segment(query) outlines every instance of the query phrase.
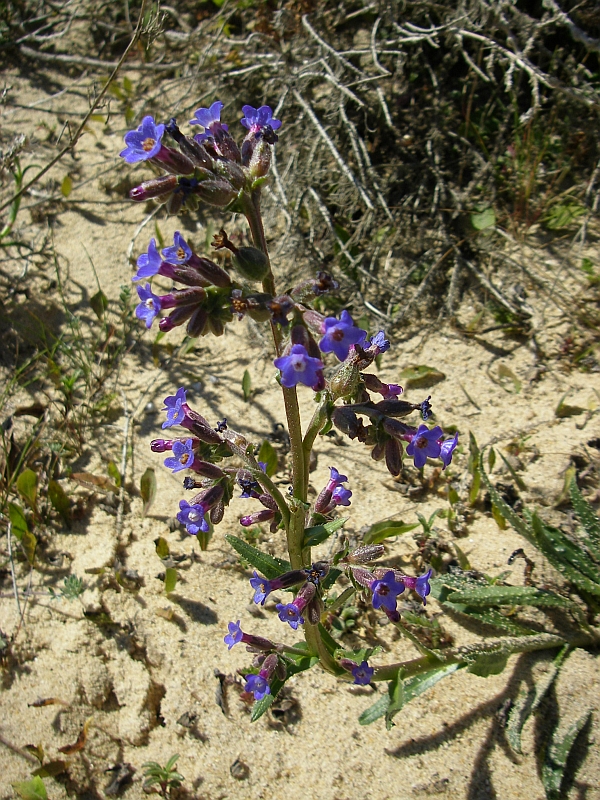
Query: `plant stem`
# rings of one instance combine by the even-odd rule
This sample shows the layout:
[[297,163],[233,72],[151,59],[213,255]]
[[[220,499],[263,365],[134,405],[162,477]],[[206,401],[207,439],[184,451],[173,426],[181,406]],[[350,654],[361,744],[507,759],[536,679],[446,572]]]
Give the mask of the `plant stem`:
[[469,645],[453,648],[443,651],[435,651],[435,657],[427,656],[418,659],[387,665],[376,669],[372,681],[379,681],[391,680],[395,677],[399,669],[403,671],[404,679],[428,671],[437,667],[454,663],[467,663],[486,653],[511,654],[537,651],[547,649],[553,649],[568,644],[574,647],[597,644],[596,638],[580,634],[567,641],[563,636],[541,634],[493,639]]

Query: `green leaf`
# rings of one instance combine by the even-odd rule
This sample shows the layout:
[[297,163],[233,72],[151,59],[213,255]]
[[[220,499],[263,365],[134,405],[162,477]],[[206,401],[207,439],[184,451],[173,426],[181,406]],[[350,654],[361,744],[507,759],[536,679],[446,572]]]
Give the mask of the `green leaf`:
[[573,477],[570,484],[569,488],[572,505],[577,517],[587,536],[583,540],[596,558],[600,559],[600,521],[593,508],[583,497],[577,485],[575,477]]
[[160,559],[165,559],[169,557],[170,553],[170,549],[167,540],[163,537],[158,537],[155,541],[155,549],[156,553]]
[[175,589],[177,582],[178,577],[176,569],[170,567],[166,569],[165,574],[164,587],[166,593],[170,593]]
[[29,531],[25,531],[21,540],[21,545],[25,554],[29,564],[33,566],[35,558],[35,552],[37,545],[37,540],[34,534]]
[[89,301],[90,306],[98,318],[98,319],[102,320],[105,312],[108,307],[109,301],[105,294],[100,290],[92,296]]
[[506,667],[508,659],[508,653],[497,652],[495,653],[483,653],[475,658],[468,666],[467,671],[480,677],[486,678],[492,675],[500,674]]
[[446,375],[435,368],[425,365],[413,365],[405,368],[401,371],[399,377],[402,384],[408,389],[423,389],[428,388],[446,379]]
[[16,503],[11,502],[8,504],[9,510],[9,517],[12,527],[12,532],[16,539],[20,541],[23,539],[24,534],[28,532],[28,526],[23,509]]
[[545,226],[551,230],[559,230],[567,227],[573,223],[576,219],[586,213],[586,208],[577,202],[565,202],[553,205],[544,220]]
[[121,484],[122,478],[121,474],[115,462],[111,460],[107,465],[107,469],[108,475],[112,478],[114,483],[117,488],[120,488]]
[[244,400],[244,402],[248,402],[251,395],[251,377],[249,371],[246,369],[243,374],[242,381],[242,389]]
[[38,475],[32,470],[27,467],[19,476],[16,483],[17,489],[23,498],[26,499],[30,506],[35,509],[36,504]]
[[431,688],[441,680],[465,666],[461,664],[456,663],[438,667],[433,669],[420,675],[415,676],[404,681],[404,699],[406,703],[419,696]]
[[562,735],[557,729],[548,745],[542,767],[542,781],[548,800],[558,800],[561,795],[561,787],[569,755],[579,734],[589,720],[592,710],[588,708]]
[[238,553],[245,560],[250,564],[257,569],[260,574],[268,579],[273,579],[290,570],[291,566],[287,561],[273,557],[257,549],[235,536],[231,535],[224,536],[228,542]]
[[384,695],[380,696],[378,700],[371,706],[360,714],[358,720],[360,725],[368,725],[385,715],[390,704],[390,695],[386,692]]
[[68,765],[66,761],[60,760],[54,760],[56,761],[51,761],[44,764],[32,772],[31,775],[38,776],[41,778],[46,777],[53,777],[66,771]]
[[487,208],[482,211],[470,214],[470,220],[472,225],[475,230],[480,231],[496,225],[496,218],[494,210],[491,208]]
[[402,708],[405,701],[404,684],[401,678],[401,671],[399,670],[395,677],[388,683],[388,693],[390,701],[385,714],[386,729],[389,730],[394,726],[393,718]]
[[395,536],[402,535],[418,527],[418,523],[409,524],[405,523],[401,520],[396,521],[392,520],[387,520],[376,523],[369,528],[363,539],[364,544],[377,544],[390,537]]
[[68,496],[60,483],[55,480],[50,480],[48,484],[48,497],[52,506],[60,515],[69,528],[70,527],[71,519],[71,504]]
[[305,529],[303,544],[303,548],[309,547],[313,547],[325,541],[345,524],[347,518],[338,518],[338,519]]
[[568,599],[552,592],[538,589],[528,586],[500,586],[494,585],[454,592],[450,594],[448,598],[450,602],[464,604],[472,606],[485,606],[508,605],[512,606],[525,605],[540,607],[557,607],[570,610],[578,607],[575,603]]
[[497,507],[492,503],[491,513],[497,525],[500,530],[505,530],[507,526],[505,519]]
[[266,463],[266,472],[267,476],[272,477],[277,472],[278,464],[278,459],[277,452],[268,440],[264,439],[261,444],[256,460]]
[[582,414],[586,412],[586,409],[578,406],[573,406],[564,402],[568,393],[565,393],[559,402],[555,410],[555,416],[559,418],[566,418]]
[[42,779],[38,776],[34,776],[31,780],[23,782],[18,782],[11,784],[19,796],[24,800],[47,800],[47,793]]
[[539,547],[554,567],[579,588],[596,596],[600,596],[600,572],[584,549],[565,536],[562,531],[546,524],[534,513],[531,519],[532,528],[539,541]]
[[[498,376],[500,385],[509,392],[520,393],[522,387],[522,383],[512,370],[507,365],[500,363],[498,367]],[[512,385],[512,388],[507,388],[506,379],[510,381]]]
[[71,177],[67,174],[63,179],[61,183],[61,192],[64,197],[68,198],[72,190],[73,184]]
[[152,467],[148,467],[143,474],[140,481],[140,492],[143,503],[142,516],[146,516],[156,497],[157,489],[157,485],[155,471]]
[[501,457],[504,463],[514,480],[520,490],[524,491],[528,488],[525,483],[519,475],[518,475],[513,467],[500,450],[499,452]]

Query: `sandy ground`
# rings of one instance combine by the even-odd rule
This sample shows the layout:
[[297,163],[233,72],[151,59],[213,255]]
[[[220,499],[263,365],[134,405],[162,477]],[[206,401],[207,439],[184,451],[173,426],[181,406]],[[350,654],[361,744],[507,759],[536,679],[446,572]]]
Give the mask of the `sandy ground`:
[[[195,540],[169,524],[183,495],[179,479],[164,469],[148,443],[160,434],[162,399],[185,385],[190,403],[213,423],[225,416],[231,425],[259,443],[284,416],[267,348],[253,324],[244,321],[230,325],[223,339],[200,339],[195,351],[179,359],[152,361],[151,333],[126,357],[114,383],[116,406],[134,414],[126,480],[137,487],[147,466],[156,468],[159,494],[147,518],[142,517],[142,499],[132,494],[121,522],[112,499],[99,494],[87,516],[51,538],[51,550],[64,556],[61,569],[43,568],[33,573],[30,598],[0,696],[0,798],[14,797],[11,782],[25,780],[38,763],[24,748],[41,743],[48,760],[67,759],[69,776],[45,780],[50,799],[106,797],[117,764],[130,764],[131,782],[122,789],[122,797],[142,798],[142,763],[180,753],[178,768],[187,780],[174,796],[200,799],[302,797],[326,800],[394,800],[399,797],[496,798],[545,798],[535,755],[544,734],[543,714],[525,726],[522,756],[516,756],[507,745],[503,727],[508,701],[547,669],[552,654],[513,657],[504,673],[485,679],[461,671],[405,707],[388,733],[382,720],[363,728],[356,719],[383,691],[346,685],[317,669],[289,680],[286,706],[253,724],[234,684],[225,688],[225,712],[215,698],[220,684],[215,669],[228,676],[249,665],[249,657],[240,646],[229,653],[223,643],[228,621],[241,619],[243,629],[292,644],[299,638],[279,621],[271,603],[257,616],[249,583],[223,535],[241,531],[237,519],[249,509],[246,501],[234,499],[206,552],[201,552]],[[478,340],[464,338],[452,327],[423,320],[423,329],[385,354],[379,377],[395,383],[403,366],[423,363],[441,370],[447,378],[427,392],[413,391],[406,396],[415,402],[430,392],[439,425],[457,424],[462,445],[449,473],[458,486],[466,476],[469,430],[481,445],[494,441],[500,450],[523,437],[522,472],[528,503],[551,515],[573,453],[597,459],[598,451],[586,444],[600,433],[596,416],[589,412],[559,420],[554,412],[561,397],[592,412],[599,404],[600,374],[567,370],[558,358],[561,343],[572,327],[558,309],[528,286],[538,346],[549,355],[543,371],[531,342],[510,340],[497,331]],[[91,260],[103,290],[112,301],[132,273],[126,253],[141,216],[140,209],[102,193],[102,165],[114,166],[123,131],[92,124],[94,133],[83,138],[79,159],[80,174],[68,209],[60,211],[52,233],[70,310],[83,314],[96,287]],[[360,444],[328,438],[318,442],[318,463],[310,484],[319,492],[332,464],[349,476],[353,495],[348,530],[353,533],[381,518],[410,520],[448,506],[442,481],[415,499],[406,494]],[[568,726],[585,703],[595,709],[587,748],[579,747],[576,775],[567,788],[569,799],[600,800],[600,752],[597,747],[600,664],[596,656],[578,651],[568,659],[556,689],[562,725]],[[508,583],[523,583],[522,561],[507,568],[508,555],[526,543],[510,528],[503,530],[480,508],[458,542],[474,568],[494,576],[509,569]],[[123,415],[103,424],[74,470],[105,474],[108,459],[120,463],[125,425]],[[383,651],[373,660],[380,664],[416,655],[414,648],[389,626],[377,624],[374,634]],[[165,596],[154,539],[165,536],[174,555],[182,555],[176,592]],[[116,559],[143,578],[139,591],[129,591],[90,570],[111,569]],[[51,600],[48,593],[68,572],[84,578],[86,589],[79,601]],[[2,580],[0,627],[10,637],[20,624],[8,576]],[[42,115],[31,109],[5,109],[2,124],[39,134]],[[429,611],[459,643],[474,641],[485,632],[463,629],[431,600]],[[409,570],[416,546],[410,534],[389,543],[387,557]],[[57,749],[75,742],[86,720],[90,721],[86,747],[68,757]],[[37,287],[49,287],[53,271],[31,265],[28,279]],[[537,556],[535,575],[541,584],[555,585],[558,576]],[[247,368],[257,391],[249,403],[242,402],[241,376]],[[42,313],[53,314],[57,297],[50,291],[36,297]],[[522,384],[519,393],[499,372],[500,364],[510,369]],[[152,227],[150,223],[134,244],[134,256],[146,248]],[[305,425],[312,406],[311,391],[300,390]],[[272,553],[284,555],[278,534],[264,539]],[[66,478],[62,485],[73,498],[88,493]],[[460,312],[467,321],[479,310],[466,300]],[[176,220],[159,222],[166,238],[177,228]],[[441,537],[453,541],[443,519],[436,520]],[[21,565],[16,577],[22,590],[27,584],[27,571]],[[37,698],[56,698],[61,702],[36,708]],[[108,626],[93,623],[100,613],[111,616]],[[511,256],[529,259],[525,244]],[[84,203],[94,197],[107,204],[92,207]],[[66,169],[58,168],[53,176],[60,181]],[[510,482],[497,464],[497,478]],[[387,331],[397,341],[402,331]]]

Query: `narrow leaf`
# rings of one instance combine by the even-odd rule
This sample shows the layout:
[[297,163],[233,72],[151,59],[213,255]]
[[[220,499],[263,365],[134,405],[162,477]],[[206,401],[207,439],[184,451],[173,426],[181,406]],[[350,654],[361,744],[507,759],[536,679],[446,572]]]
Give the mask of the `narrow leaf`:
[[401,535],[419,527],[418,523],[408,524],[400,520],[396,521],[392,520],[387,520],[376,523],[370,527],[363,539],[364,544],[377,544],[390,537]]
[[55,480],[50,480],[48,484],[48,497],[53,507],[60,515],[69,528],[70,527],[71,517],[71,504],[68,496],[60,483]]
[[276,451],[269,441],[265,439],[262,442],[257,456],[257,460],[266,464],[266,473],[270,478],[277,472],[278,464],[278,457]]
[[157,491],[157,485],[155,471],[152,467],[148,467],[142,476],[140,482],[140,492],[143,503],[142,515],[145,517],[155,500]]
[[21,540],[21,545],[28,561],[30,565],[34,565],[35,556],[35,552],[37,545],[37,540],[34,534],[29,531],[25,531]]
[[115,462],[111,460],[108,463],[107,467],[107,471],[109,475],[113,480],[116,487],[119,488],[121,487],[122,476]]
[[35,508],[37,495],[37,489],[38,475],[32,470],[27,467],[19,476],[16,483],[17,489],[23,498],[26,499],[29,504],[32,508]]
[[459,670],[465,665],[454,663],[432,669],[431,671],[415,676],[404,681],[404,701],[406,703],[419,696],[431,688],[441,680]]
[[66,174],[62,181],[61,186],[61,192],[64,197],[68,198],[72,190],[73,184],[71,177]]
[[28,526],[23,509],[17,504],[10,502],[9,504],[9,517],[12,527],[12,532],[16,539],[20,541],[23,539],[24,534],[28,532]]
[[17,782],[12,784],[14,789],[22,800],[47,800],[47,794],[45,786],[41,777],[35,775],[31,780],[23,782]]
[[160,559],[165,559],[169,557],[170,553],[170,549],[167,540],[163,537],[158,537],[155,541],[156,546],[155,550]]
[[380,696],[378,700],[371,706],[361,713],[358,719],[360,725],[368,725],[385,715],[390,704],[390,695],[386,692],[384,695]]
[[395,677],[388,685],[388,693],[390,700],[385,716],[386,728],[388,731],[394,726],[393,717],[401,710],[404,705],[405,698],[404,685],[399,670]]
[[565,418],[578,415],[585,413],[586,409],[578,406],[573,406],[564,402],[568,392],[560,400],[555,410],[556,417],[561,418]]
[[177,582],[178,575],[176,569],[170,567],[166,569],[165,574],[164,587],[166,593],[170,593],[175,589]]
[[408,389],[423,389],[428,388],[446,379],[446,375],[435,368],[425,365],[414,365],[404,368],[400,373],[399,378],[402,384]]
[[473,606],[483,606],[506,605],[512,606],[527,605],[538,607],[558,607],[570,610],[577,605],[568,599],[549,591],[542,590],[526,586],[499,586],[495,585],[450,593],[448,600],[453,603],[460,603]]
[[251,377],[249,371],[245,370],[243,374],[242,381],[242,389],[244,400],[244,402],[248,402],[251,395]]
[[102,320],[105,312],[109,305],[108,299],[104,293],[100,290],[92,296],[89,301],[90,306],[98,318],[98,319]]
[[285,572],[291,569],[289,562],[271,556],[257,549],[235,536],[226,534],[225,538],[234,549],[238,552],[240,556],[257,569],[260,574],[268,579],[273,579]]
[[600,559],[600,520],[595,513],[593,508],[583,497],[577,485],[576,479],[574,477],[570,484],[570,494],[573,507],[578,519],[586,534],[585,542],[596,557]]
[[338,519],[306,529],[304,533],[303,547],[313,547],[325,541],[345,524],[347,518],[338,518]]
[[497,653],[483,653],[479,656],[468,666],[467,671],[480,677],[486,678],[492,675],[500,674],[506,667],[508,659],[508,654],[499,652]]
[[555,731],[548,746],[542,768],[542,780],[548,800],[558,800],[569,755],[579,734],[587,722],[591,714],[591,709],[587,709],[563,734]]

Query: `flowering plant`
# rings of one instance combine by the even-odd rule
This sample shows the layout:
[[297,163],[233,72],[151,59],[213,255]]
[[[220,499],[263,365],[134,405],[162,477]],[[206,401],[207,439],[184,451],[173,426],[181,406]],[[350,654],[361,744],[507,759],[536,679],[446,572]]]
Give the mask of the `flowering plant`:
[[[284,401],[292,462],[290,494],[284,497],[256,456],[253,444],[223,421],[214,426],[188,404],[184,386],[164,400],[166,418],[161,427],[181,431],[178,438],[153,440],[152,451],[169,454],[163,463],[175,473],[187,471],[183,488],[197,491],[189,501],[182,498],[177,518],[191,536],[203,536],[221,522],[237,485],[242,491],[241,497],[259,501],[260,507],[239,519],[244,528],[262,522],[285,535],[289,562],[278,561],[234,536],[227,537],[231,544],[256,570],[250,581],[255,603],[263,605],[272,592],[282,589],[295,591],[292,602],[276,604],[279,619],[294,630],[303,629],[305,642],[292,647],[241,631],[240,621],[230,623],[224,641],[229,649],[243,642],[255,658],[245,677],[245,691],[257,701],[254,719],[265,711],[289,676],[318,664],[331,673],[359,685],[398,677],[400,665],[376,666],[369,663],[373,650],[341,651],[321,623],[330,591],[343,574],[348,586],[334,602],[340,608],[355,591],[371,596],[373,608],[382,610],[393,624],[401,622],[396,599],[405,592],[413,592],[425,603],[430,590],[431,569],[421,576],[407,576],[395,568],[372,566],[385,550],[382,544],[367,544],[350,551],[345,545],[328,561],[312,561],[311,547],[328,539],[344,522],[335,519],[336,507],[351,505],[350,479],[331,466],[330,477],[312,504],[308,500],[309,458],[317,437],[334,426],[343,434],[367,445],[374,460],[384,460],[390,474],[399,476],[405,452],[420,470],[431,457],[448,467],[459,436],[445,437],[441,428],[424,425],[431,415],[430,397],[414,404],[401,398],[402,386],[384,383],[367,369],[391,346],[382,330],[369,336],[344,309],[338,318],[321,314],[311,305],[316,298],[339,287],[333,277],[324,271],[279,295],[269,257],[260,209],[261,187],[266,179],[281,123],[268,106],[244,106],[241,123],[247,131],[240,146],[220,118],[224,103],[219,102],[196,110],[190,124],[202,129],[192,137],[182,133],[174,119],[159,125],[148,115],[136,131],[128,132],[121,155],[129,164],[147,160],[164,172],[130,191],[132,200],[157,199],[172,214],[196,208],[199,200],[246,217],[253,245],[237,247],[222,228],[211,245],[231,252],[231,269],[226,269],[204,255],[196,254],[177,230],[172,245],[159,250],[154,238],[137,260],[138,317],[149,329],[156,319],[162,332],[184,325],[189,336],[222,335],[225,325],[246,315],[271,327],[276,370]],[[313,392],[317,407],[303,435],[298,402],[298,386]],[[158,274],[180,285],[163,295],[154,294],[151,281]],[[403,421],[414,412],[423,420],[416,425]],[[328,369],[328,359],[338,364]]]

